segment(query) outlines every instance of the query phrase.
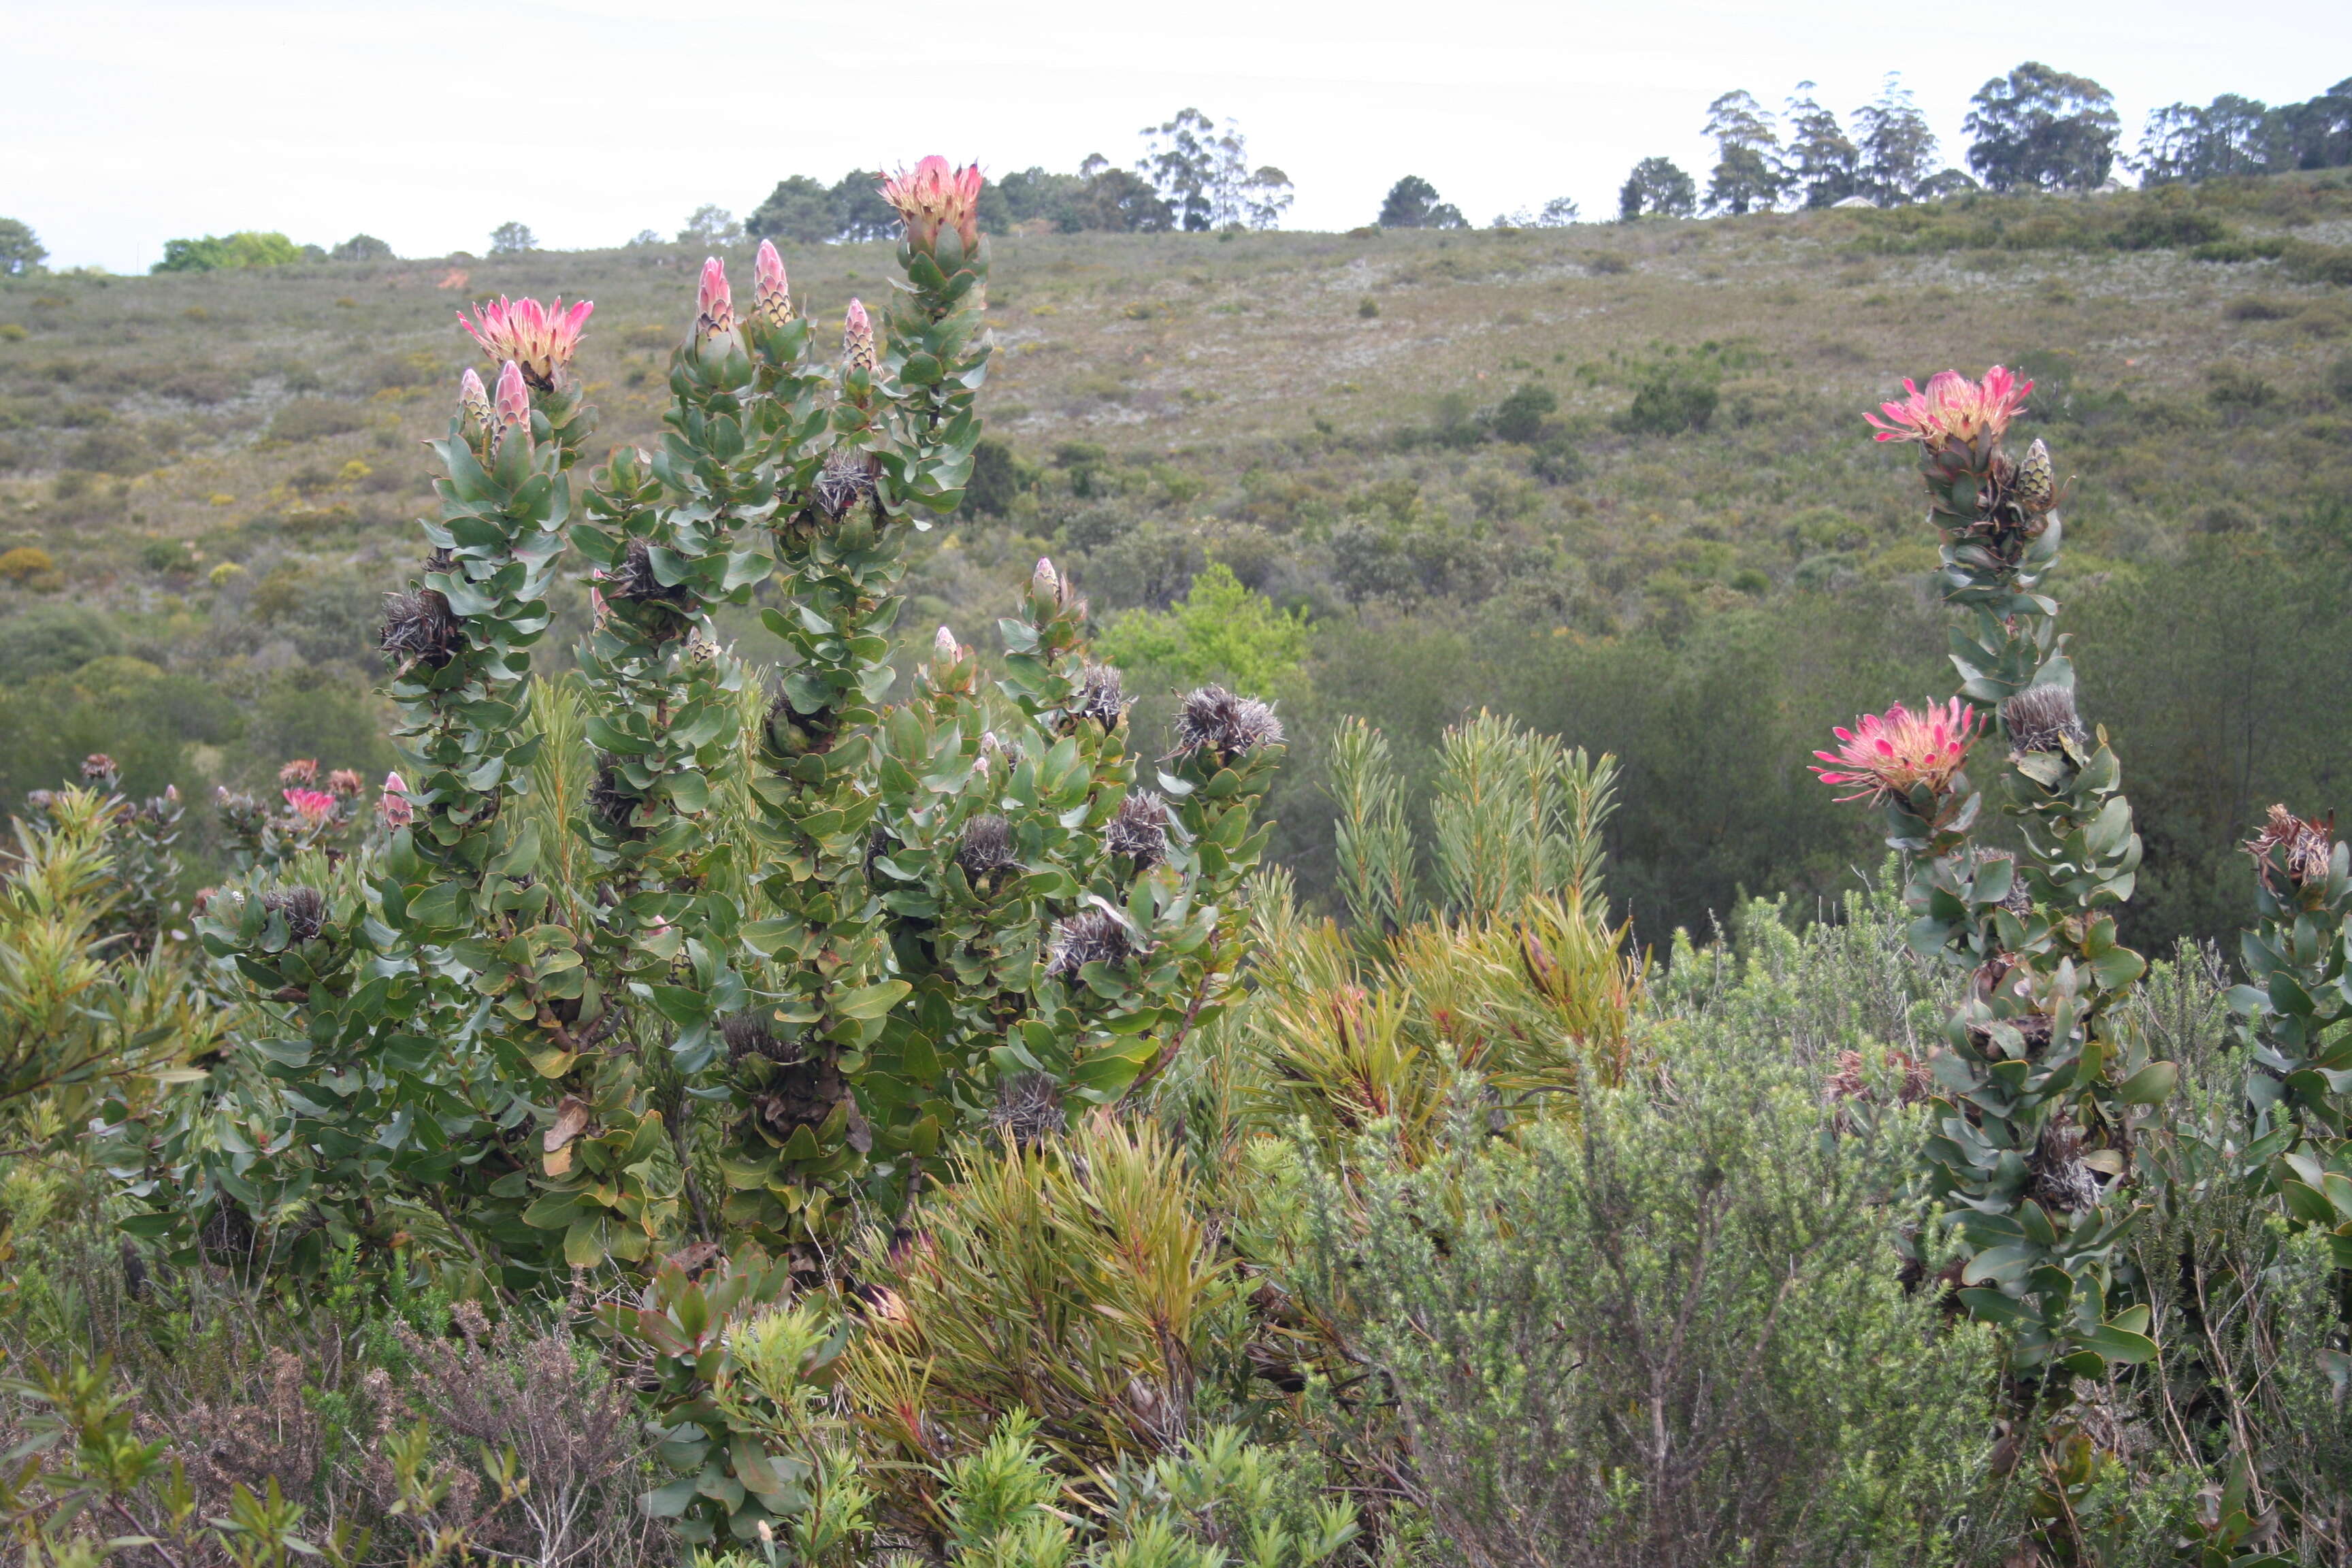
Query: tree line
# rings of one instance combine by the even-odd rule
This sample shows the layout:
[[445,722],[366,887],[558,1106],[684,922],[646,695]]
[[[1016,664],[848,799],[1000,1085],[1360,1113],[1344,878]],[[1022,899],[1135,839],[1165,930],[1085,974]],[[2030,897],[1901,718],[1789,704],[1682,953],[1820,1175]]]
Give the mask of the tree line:
[[1888,207],[1980,189],[2001,194],[2096,190],[2108,183],[2119,163],[2147,184],[2352,165],[2352,78],[2305,101],[2276,106],[2227,93],[2205,107],[2174,102],[2149,114],[2136,153],[2120,152],[2121,122],[2109,90],[2094,79],[2029,60],[1984,84],[1970,100],[1965,170],[1943,164],[1939,143],[1898,73],[1888,73],[1878,97],[1843,118],[1818,101],[1813,82],[1800,82],[1778,115],[1744,89],[1724,93],[1709,103],[1704,130],[1717,155],[1705,188],[1667,157],[1649,156],[1633,166],[1620,192],[1620,217],[1722,216],[1860,202]]

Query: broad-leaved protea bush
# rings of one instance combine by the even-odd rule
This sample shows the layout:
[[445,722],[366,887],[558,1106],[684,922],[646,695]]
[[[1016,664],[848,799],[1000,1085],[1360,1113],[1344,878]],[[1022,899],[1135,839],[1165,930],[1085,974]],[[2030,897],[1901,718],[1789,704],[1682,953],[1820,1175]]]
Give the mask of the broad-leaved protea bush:
[[[2032,385],[1997,365],[1978,381],[1947,370],[1868,418],[1881,442],[1916,442],[1940,546],[1942,596],[1966,617],[1951,637],[1959,691],[1944,705],[1864,716],[1821,756],[1822,781],[1881,809],[1889,845],[1910,858],[1906,898],[1914,948],[1967,971],[1969,989],[1933,1063],[1937,1091],[1923,1184],[1967,1255],[1958,1297],[1974,1313],[2012,1329],[2012,1365],[2037,1376],[2062,1366],[2086,1376],[2155,1355],[2147,1310],[2116,1267],[2118,1244],[2136,1214],[2134,1142],[2178,1076],[2116,1026],[2111,1014],[2146,966],[2116,936],[2116,913],[2133,890],[2142,850],[2106,735],[2080,721],[2055,599],[2044,591],[2063,539],[2052,456],[2038,438],[2021,458],[2003,443]],[[2018,850],[1979,846],[1984,801],[1969,770],[1998,774]]]
[[[1001,679],[944,626],[905,669],[891,661],[907,538],[959,505],[979,434],[987,247],[976,226],[977,171],[929,158],[885,184],[906,225],[890,305],[797,302],[773,246],[761,246],[747,308],[716,259],[703,268],[659,449],[622,448],[581,479],[593,418],[572,364],[593,307],[501,299],[460,320],[493,366],[462,377],[419,571],[388,603],[383,633],[400,769],[378,790],[364,844],[341,858],[296,852],[208,901],[204,946],[244,983],[237,1049],[175,1119],[122,1126],[114,1153],[155,1206],[133,1226],[186,1253],[225,1236],[275,1270],[314,1270],[332,1247],[438,1278],[459,1293],[541,1290],[610,1263],[644,1279],[662,1258],[698,1247],[817,1269],[858,1216],[891,1224],[962,1138],[1006,1122],[1045,1131],[1147,1085],[1215,1014],[1240,952],[1236,892],[1265,842],[1254,814],[1283,732],[1265,703],[1213,688],[1191,694],[1167,745],[1133,736],[1118,671],[1086,657],[1084,600],[1043,561],[1002,635]],[[584,578],[593,622],[562,687],[541,664],[555,581]],[[772,645],[742,650],[721,640],[714,612],[758,599]],[[361,791],[329,787],[321,824],[362,816]],[[283,835],[310,820],[309,782],[289,788]]]

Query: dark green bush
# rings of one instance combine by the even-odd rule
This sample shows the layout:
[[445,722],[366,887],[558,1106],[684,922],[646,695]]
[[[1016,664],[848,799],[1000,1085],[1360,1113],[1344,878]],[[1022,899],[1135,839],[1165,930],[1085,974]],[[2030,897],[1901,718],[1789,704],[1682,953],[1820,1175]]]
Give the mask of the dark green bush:
[[1633,400],[1622,422],[1631,432],[1669,435],[1706,429],[1715,415],[1720,397],[1718,380],[1711,369],[1693,362],[1668,361],[1648,369],[1636,383]]

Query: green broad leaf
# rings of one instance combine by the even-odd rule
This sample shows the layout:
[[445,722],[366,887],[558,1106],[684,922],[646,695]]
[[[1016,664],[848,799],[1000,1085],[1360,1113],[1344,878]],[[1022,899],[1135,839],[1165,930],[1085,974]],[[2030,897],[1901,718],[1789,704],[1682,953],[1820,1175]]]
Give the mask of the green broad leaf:
[[2030,1306],[2009,1297],[1998,1290],[1981,1288],[1968,1288],[1957,1292],[1958,1298],[1975,1318],[1980,1321],[2007,1325],[2018,1325],[2039,1322],[2039,1317]]
[[467,922],[469,909],[467,889],[453,879],[436,883],[408,900],[406,914],[409,923],[428,930],[447,930],[459,928]]
[[2105,1361],[2133,1364],[2140,1364],[2155,1360],[2158,1353],[2157,1342],[2147,1335],[2107,1323],[2077,1335],[2077,1342],[2083,1349],[2097,1355]]
[[646,989],[656,1009],[671,1021],[682,1026],[700,1022],[707,1018],[709,1010],[706,998],[701,992],[680,986],[651,984]]
[[2146,969],[2145,960],[2132,949],[2118,946],[2106,950],[2089,961],[2088,966],[2100,987],[2110,992],[2121,991],[2139,978]]
[[2155,1062],[2146,1066],[2125,1081],[2118,1092],[2123,1102],[2129,1105],[2152,1105],[2160,1103],[2171,1096],[2178,1082],[2179,1071],[2177,1065],[2171,1062]]
[[709,808],[709,794],[707,778],[698,771],[684,771],[670,776],[666,786],[671,801],[677,811],[690,815],[700,814]]
[[885,1015],[913,989],[910,984],[901,979],[889,979],[851,991],[831,1003],[832,1011],[842,1016],[861,1020],[877,1018]]

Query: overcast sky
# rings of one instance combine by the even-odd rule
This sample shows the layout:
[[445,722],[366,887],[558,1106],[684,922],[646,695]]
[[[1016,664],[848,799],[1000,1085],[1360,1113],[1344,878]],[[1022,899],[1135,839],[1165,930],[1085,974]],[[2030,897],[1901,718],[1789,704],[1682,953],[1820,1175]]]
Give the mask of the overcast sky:
[[1199,0],[1160,6],[1062,0],[906,0],[895,5],[704,4],[702,0],[468,0],[468,4],[152,0],[0,0],[0,214],[33,224],[58,265],[143,270],[169,237],[257,227],[325,245],[365,230],[410,256],[482,248],[493,226],[516,218],[554,248],[614,245],[647,226],[669,233],[701,202],[747,213],[784,174],[824,176],[939,152],[1001,172],[1038,164],[1067,170],[1090,152],[1132,162],[1140,127],[1188,105],[1240,121],[1255,160],[1282,166],[1298,190],[1289,226],[1335,229],[1367,222],[1397,176],[1421,174],[1475,221],[1563,194],[1601,216],[1633,162],[1664,153],[1705,180],[1704,106],[1719,91],[1744,87],[1776,109],[1801,79],[1842,112],[1873,96],[1885,71],[1901,70],[1957,163],[1968,97],[1988,78],[2030,58],[2099,79],[2115,93],[2130,144],[2151,106],[2234,91],[2274,102],[2307,97],[2352,73],[2352,3],[2277,0],[2256,12],[2174,0],[1927,7],[1804,0],[1649,0],[1637,4],[1486,0],[1405,6],[1377,0]]

